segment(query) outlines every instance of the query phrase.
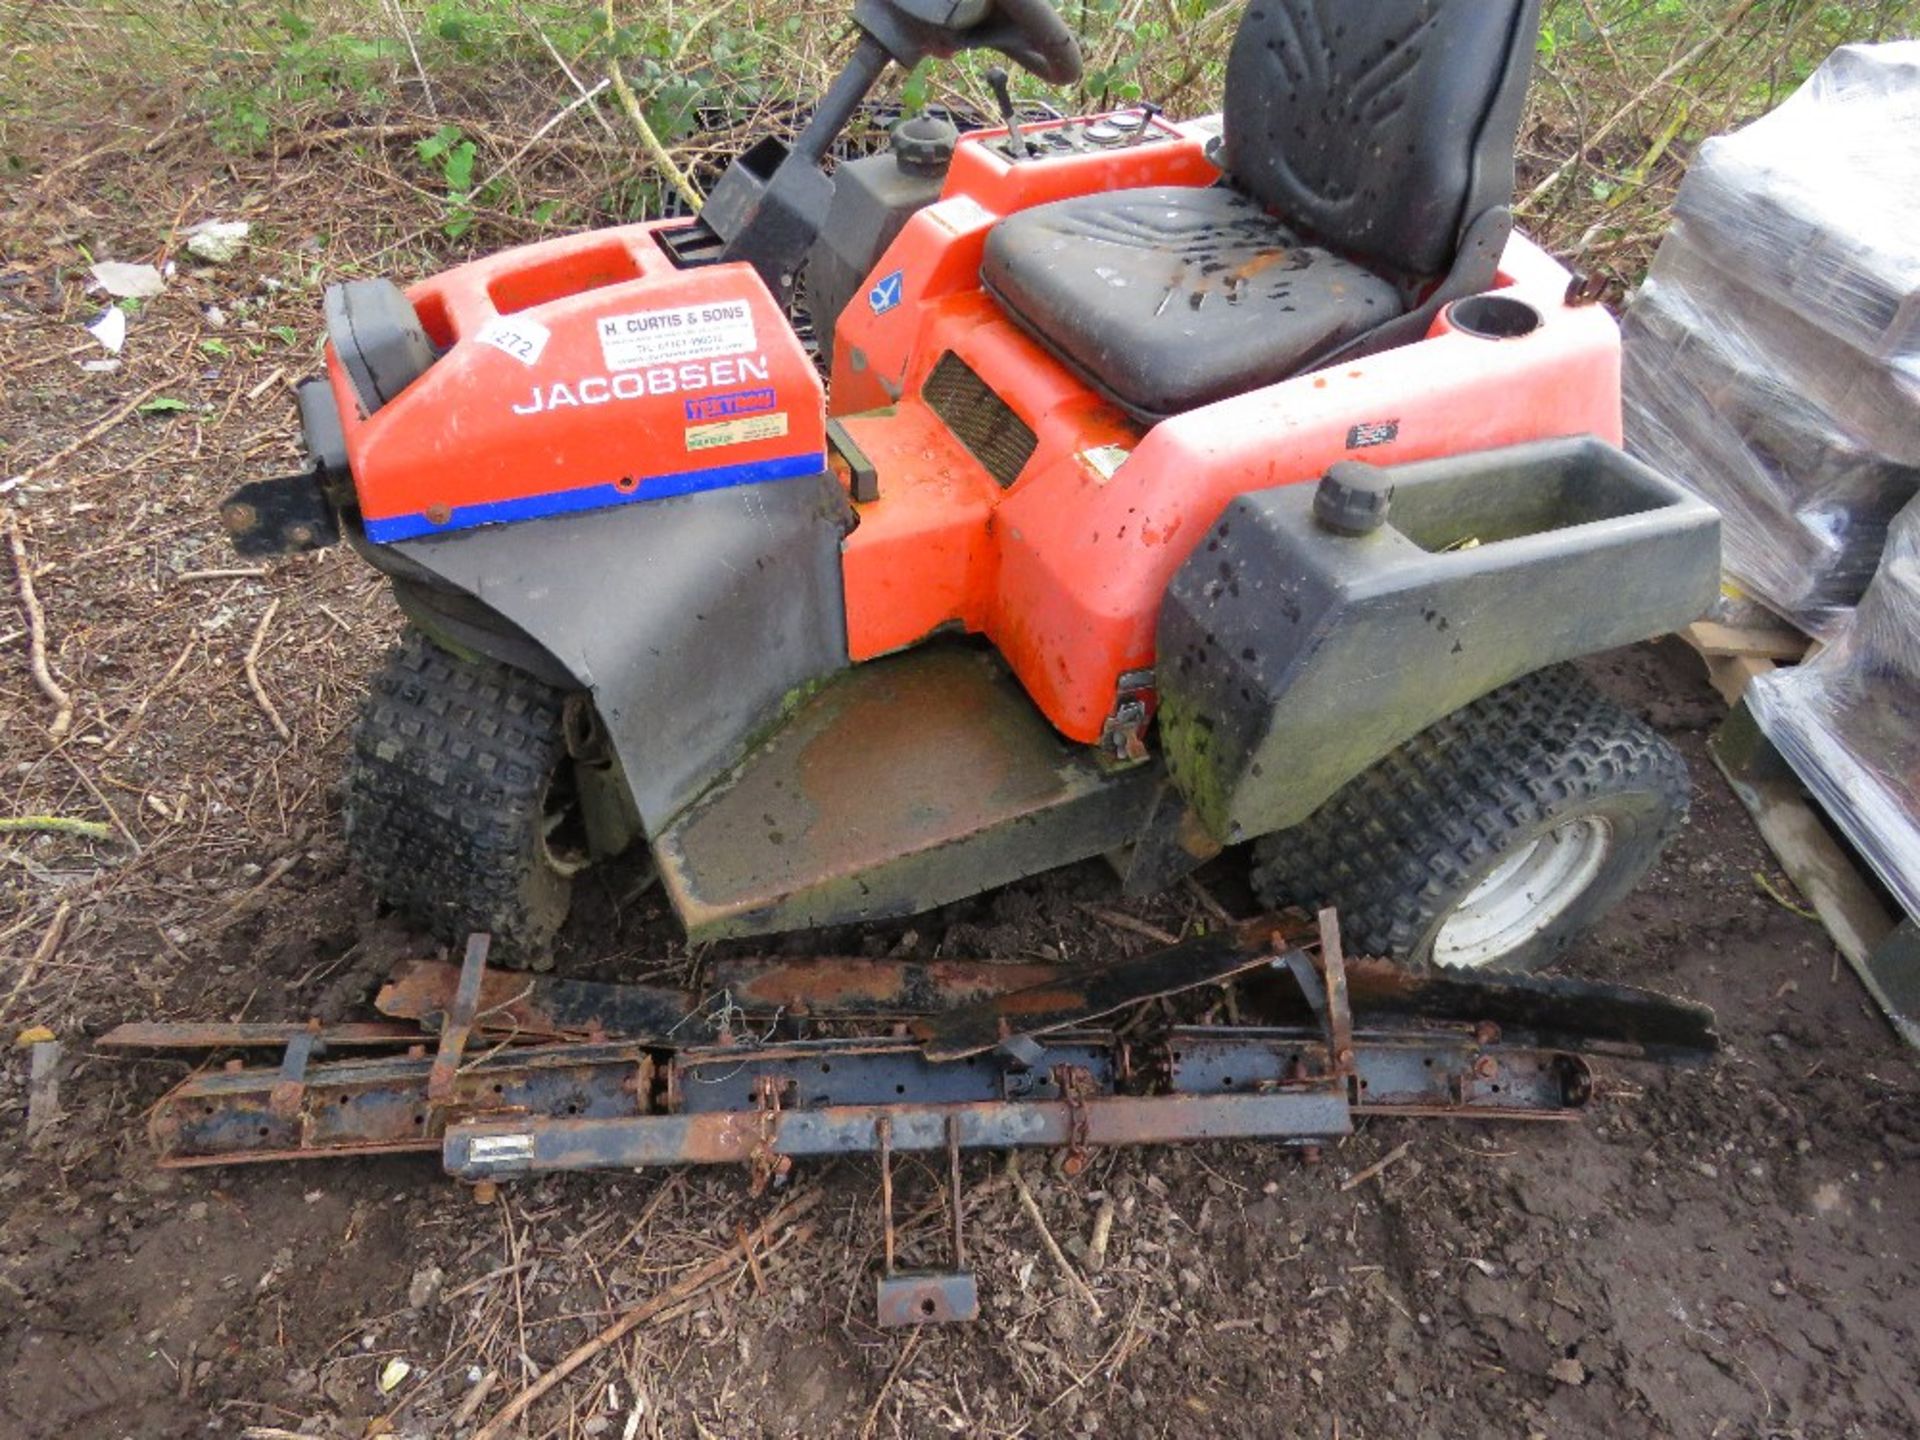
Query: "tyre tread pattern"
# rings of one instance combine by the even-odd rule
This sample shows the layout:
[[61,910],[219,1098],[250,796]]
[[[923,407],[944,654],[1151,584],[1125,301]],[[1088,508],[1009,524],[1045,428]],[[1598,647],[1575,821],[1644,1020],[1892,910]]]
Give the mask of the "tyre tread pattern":
[[1637,882],[1685,818],[1690,791],[1686,762],[1651,726],[1604,697],[1571,667],[1555,666],[1523,677],[1469,704],[1414,737],[1343,787],[1303,824],[1257,842],[1252,885],[1264,904],[1335,905],[1349,952],[1410,959],[1437,915],[1496,854],[1507,837],[1532,828],[1571,803],[1625,791],[1650,791],[1660,802],[1663,824],[1628,884]]
[[410,626],[376,676],[353,734],[346,786],[346,830],[351,857],[381,899],[396,911],[451,944],[477,929],[493,933],[495,955],[505,962],[536,960],[547,950],[567,910],[568,882],[541,859],[540,830],[546,785],[565,754],[561,692],[522,672],[493,661],[455,655]]

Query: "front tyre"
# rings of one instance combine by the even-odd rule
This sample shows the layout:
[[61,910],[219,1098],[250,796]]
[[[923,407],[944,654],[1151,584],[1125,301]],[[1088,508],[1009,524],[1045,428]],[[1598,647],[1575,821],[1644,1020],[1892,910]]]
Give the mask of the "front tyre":
[[570,905],[572,878],[587,862],[563,728],[564,693],[521,671],[488,659],[456,654],[409,626],[373,682],[353,735],[346,782],[346,828],[350,857],[384,903],[409,920],[451,944],[480,929],[493,934],[495,963],[543,966]]
[[1642,879],[1686,816],[1689,789],[1685,760],[1644,722],[1603,697],[1568,666],[1531,674],[1471,703],[1410,740],[1342,788],[1306,823],[1258,842],[1253,883],[1264,904],[1336,905],[1350,951],[1456,968],[1530,970],[1548,965]]

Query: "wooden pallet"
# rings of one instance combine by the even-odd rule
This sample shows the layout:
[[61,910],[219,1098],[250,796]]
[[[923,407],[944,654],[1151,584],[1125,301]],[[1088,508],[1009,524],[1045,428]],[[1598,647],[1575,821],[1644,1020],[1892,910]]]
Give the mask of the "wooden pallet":
[[1858,856],[1825,821],[1814,798],[1765,735],[1745,704],[1734,700],[1728,720],[1710,744],[1710,754],[1787,875],[1815,911],[1835,945],[1906,1044],[1920,1050],[1920,924],[1891,908]]
[[1779,664],[1800,662],[1819,644],[1783,621],[1765,625],[1733,625],[1712,621],[1698,621],[1679,632],[1680,639],[1700,655],[1707,669],[1709,681],[1730,707],[1738,704],[1754,676],[1773,670]]

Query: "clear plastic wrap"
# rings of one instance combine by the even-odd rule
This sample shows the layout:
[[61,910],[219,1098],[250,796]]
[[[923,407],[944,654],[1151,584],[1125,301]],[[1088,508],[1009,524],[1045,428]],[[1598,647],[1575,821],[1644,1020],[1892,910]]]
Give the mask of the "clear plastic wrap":
[[1890,528],[1883,561],[1842,636],[1807,663],[1755,677],[1746,699],[1763,730],[1910,916],[1920,916],[1920,600],[1920,502],[1909,504]]
[[1920,381],[1864,362],[1846,346],[1730,278],[1700,254],[1683,222],[1668,237],[1625,323],[1624,392],[1628,449],[1712,501],[1723,513],[1723,567],[1739,584],[1814,633],[1832,635],[1875,573],[1889,520],[1920,490]]
[[1681,189],[1675,222],[1625,322],[1624,388],[1627,448],[1712,501],[1724,513],[1725,570],[1743,588],[1823,639],[1837,635],[1878,565],[1888,523],[1920,490],[1920,42],[1843,47],[1790,99],[1760,122],[1703,146]]
[[1674,208],[1717,261],[1862,353],[1920,370],[1920,91],[1920,41],[1842,46],[1792,96],[1773,111],[1735,133],[1707,141],[1691,164]]

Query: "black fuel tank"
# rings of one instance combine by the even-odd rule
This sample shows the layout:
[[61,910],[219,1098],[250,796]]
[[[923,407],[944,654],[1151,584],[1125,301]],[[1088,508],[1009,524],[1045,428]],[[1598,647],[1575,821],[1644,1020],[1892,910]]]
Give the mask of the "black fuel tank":
[[825,225],[808,258],[804,297],[824,356],[831,356],[835,322],[848,304],[858,302],[860,289],[877,262],[914,213],[939,197],[959,133],[950,121],[926,114],[903,121],[893,129],[890,152],[840,164],[834,175],[835,192]]

